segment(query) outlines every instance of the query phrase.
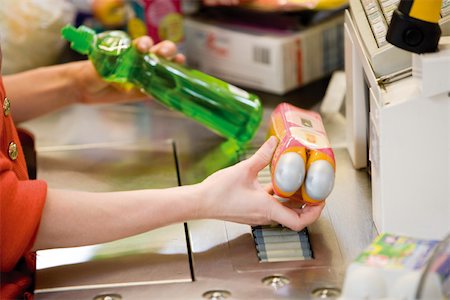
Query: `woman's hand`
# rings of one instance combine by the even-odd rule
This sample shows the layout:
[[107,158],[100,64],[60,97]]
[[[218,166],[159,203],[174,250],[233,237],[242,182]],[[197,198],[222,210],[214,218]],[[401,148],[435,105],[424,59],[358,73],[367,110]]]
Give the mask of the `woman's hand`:
[[[74,76],[75,83],[74,88],[78,102],[90,104],[93,103],[109,103],[128,102],[149,97],[136,89],[126,91],[115,85],[105,81],[98,75],[91,61],[87,60],[69,64],[70,68],[71,76]],[[185,63],[185,56],[177,52],[177,46],[172,42],[166,40],[154,45],[152,39],[146,35],[133,41],[133,45],[142,53],[152,52],[165,58],[181,64]]]
[[277,138],[271,137],[252,157],[233,166],[222,170],[215,173],[206,179],[200,184],[203,196],[201,200],[200,198],[197,218],[215,218],[230,221],[255,225],[266,225],[274,222],[279,223],[293,230],[299,231],[319,218],[320,214],[324,207],[324,203],[314,206],[304,206],[302,209],[303,203],[289,201],[282,204],[270,194],[270,188],[261,186],[257,180],[257,176],[260,171],[270,163],[275,149],[277,145]]

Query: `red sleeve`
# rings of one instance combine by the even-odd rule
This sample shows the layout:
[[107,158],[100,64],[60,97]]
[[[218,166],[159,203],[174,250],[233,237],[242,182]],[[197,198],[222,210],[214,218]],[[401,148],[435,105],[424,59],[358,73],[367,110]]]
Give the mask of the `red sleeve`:
[[12,169],[12,165],[7,157],[0,153],[0,232],[1,272],[8,272],[12,270],[20,258],[31,249],[36,235],[45,201],[47,190],[47,186],[45,182],[40,180],[19,180],[16,174]]

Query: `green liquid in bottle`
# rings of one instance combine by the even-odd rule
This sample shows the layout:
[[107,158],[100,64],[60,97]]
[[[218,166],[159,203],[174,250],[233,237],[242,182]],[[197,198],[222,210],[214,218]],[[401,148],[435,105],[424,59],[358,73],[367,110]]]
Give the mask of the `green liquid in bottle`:
[[84,26],[78,28],[68,25],[62,31],[64,38],[71,42],[71,48],[83,54],[87,54],[99,73],[106,81],[131,85],[140,89],[171,109],[178,111],[204,125],[208,128],[222,136],[235,141],[241,145],[251,140],[258,128],[262,117],[262,107],[258,97],[218,79],[201,72],[167,60],[153,54],[140,54],[131,44],[131,40],[125,32],[119,31],[113,31],[97,34],[89,28]]

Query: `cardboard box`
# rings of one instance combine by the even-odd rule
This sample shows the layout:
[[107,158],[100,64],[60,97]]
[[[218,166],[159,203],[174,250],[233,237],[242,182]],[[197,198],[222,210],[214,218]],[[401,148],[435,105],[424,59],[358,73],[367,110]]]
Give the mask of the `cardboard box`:
[[323,22],[296,32],[281,32],[242,27],[234,25],[202,21],[191,18],[185,20],[184,24],[185,34],[185,48],[188,64],[192,67],[236,85],[279,94],[283,94],[293,89],[325,76],[337,69],[342,69],[344,64],[343,33],[344,16],[340,14]]

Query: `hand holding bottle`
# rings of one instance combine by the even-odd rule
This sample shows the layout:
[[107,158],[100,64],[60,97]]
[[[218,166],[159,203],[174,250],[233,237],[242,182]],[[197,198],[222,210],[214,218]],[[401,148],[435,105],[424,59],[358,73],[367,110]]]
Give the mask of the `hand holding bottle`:
[[[100,103],[109,103],[128,102],[148,98],[148,96],[137,89],[124,90],[123,88],[115,84],[109,83],[103,80],[99,75],[91,61],[87,60],[68,64],[67,65],[73,75],[72,77],[74,81],[73,89],[78,95],[78,102],[89,104]],[[176,45],[170,41],[163,41],[155,45],[149,36],[144,36],[133,40],[133,46],[141,53],[154,53],[162,57],[180,64],[184,64],[185,58],[183,54],[178,53]]]
[[[153,53],[142,54],[133,47],[129,36],[124,31],[111,31],[97,34],[90,28],[83,26],[76,28],[69,25],[62,29],[63,36],[70,42],[73,49],[89,56],[100,76],[108,82],[118,83],[124,86],[135,87],[150,95],[170,109],[178,111],[191,118],[224,137],[234,141],[241,145],[247,143],[254,135],[259,126],[262,116],[262,106],[258,97],[239,88],[202,72],[173,62]],[[176,54],[172,58],[177,59]],[[161,47],[160,52],[165,48]]]

